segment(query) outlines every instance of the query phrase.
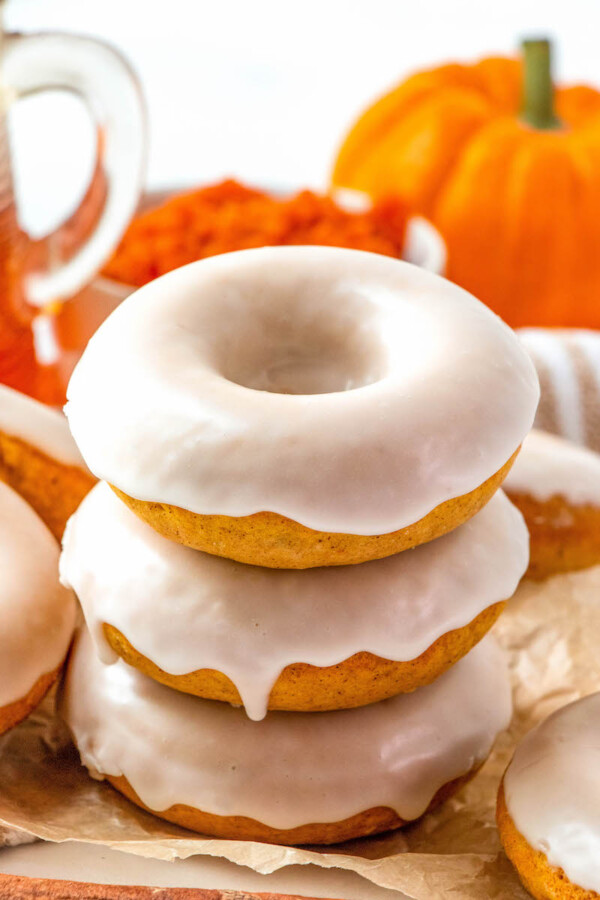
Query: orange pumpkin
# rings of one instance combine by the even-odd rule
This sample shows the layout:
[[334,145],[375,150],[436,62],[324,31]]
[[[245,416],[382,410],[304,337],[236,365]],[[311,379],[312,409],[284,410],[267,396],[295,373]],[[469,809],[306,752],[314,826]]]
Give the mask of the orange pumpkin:
[[374,104],[354,125],[340,150],[332,176],[334,185],[362,190],[377,198],[394,193],[401,194],[415,210],[428,217],[438,227],[448,244],[448,277],[470,290],[514,326],[549,325],[600,327],[600,92],[583,85],[552,90],[548,42],[525,42],[525,63],[507,58],[487,58],[474,65],[449,65],[416,74]]

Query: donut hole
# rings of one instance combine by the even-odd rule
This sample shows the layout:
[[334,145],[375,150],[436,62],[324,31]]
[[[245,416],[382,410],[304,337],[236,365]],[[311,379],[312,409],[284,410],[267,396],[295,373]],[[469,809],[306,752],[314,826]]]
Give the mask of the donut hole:
[[278,304],[270,309],[262,307],[244,322],[244,326],[229,336],[220,367],[222,374],[229,380],[250,389],[280,394],[309,395],[350,391],[379,381],[387,372],[387,352],[382,345],[372,309],[357,309],[357,303],[350,300],[334,310],[315,307],[309,304],[308,308],[290,308],[291,304]]

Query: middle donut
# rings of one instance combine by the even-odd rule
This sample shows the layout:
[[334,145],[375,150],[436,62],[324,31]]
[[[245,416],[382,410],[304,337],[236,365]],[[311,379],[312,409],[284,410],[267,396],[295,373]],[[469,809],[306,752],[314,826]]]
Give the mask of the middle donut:
[[195,551],[163,538],[120,502],[106,483],[95,486],[68,524],[61,561],[61,579],[76,591],[101,658],[108,663],[121,658],[151,677],[178,690],[205,698],[243,704],[250,718],[261,719],[268,709],[314,711],[358,707],[415,689],[436,679],[475,645],[497,619],[505,600],[512,595],[528,565],[528,533],[520,513],[500,490],[478,514],[451,533],[408,552],[351,567],[317,568],[300,572],[254,567]]

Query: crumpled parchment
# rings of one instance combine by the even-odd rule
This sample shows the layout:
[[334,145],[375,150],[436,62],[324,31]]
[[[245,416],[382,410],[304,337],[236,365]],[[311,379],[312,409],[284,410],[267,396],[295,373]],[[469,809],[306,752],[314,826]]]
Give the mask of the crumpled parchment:
[[597,648],[600,625],[600,566],[586,571],[557,577],[540,584],[524,582],[493,630],[509,656],[514,685],[515,712],[509,732],[501,736],[491,757],[473,781],[440,808],[411,827],[381,836],[358,840],[325,849],[288,847],[201,837],[139,810],[106,784],[89,778],[60,723],[53,717],[50,702],[0,741],[0,842],[6,827],[13,843],[30,835],[53,841],[78,840],[102,844],[139,855],[169,860],[199,854],[222,857],[265,874],[294,863],[352,870],[380,886],[399,890],[418,900],[432,900],[452,896],[467,900],[526,900],[527,896],[501,849],[494,821],[495,798],[499,781],[515,744],[532,726],[562,705],[600,688],[600,664]]

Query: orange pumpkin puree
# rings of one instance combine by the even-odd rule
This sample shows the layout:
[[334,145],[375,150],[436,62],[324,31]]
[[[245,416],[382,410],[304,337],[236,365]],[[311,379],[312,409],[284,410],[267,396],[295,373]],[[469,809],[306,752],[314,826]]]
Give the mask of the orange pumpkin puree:
[[123,283],[140,286],[182,265],[207,257],[230,251],[263,246],[299,244],[337,246],[364,250],[396,257],[401,257],[408,215],[406,204],[397,198],[383,198],[362,212],[351,212],[341,207],[331,197],[319,195],[307,190],[286,198],[276,197],[228,179],[218,184],[173,196],[161,205],[137,216],[131,223],[113,257],[102,274]]

